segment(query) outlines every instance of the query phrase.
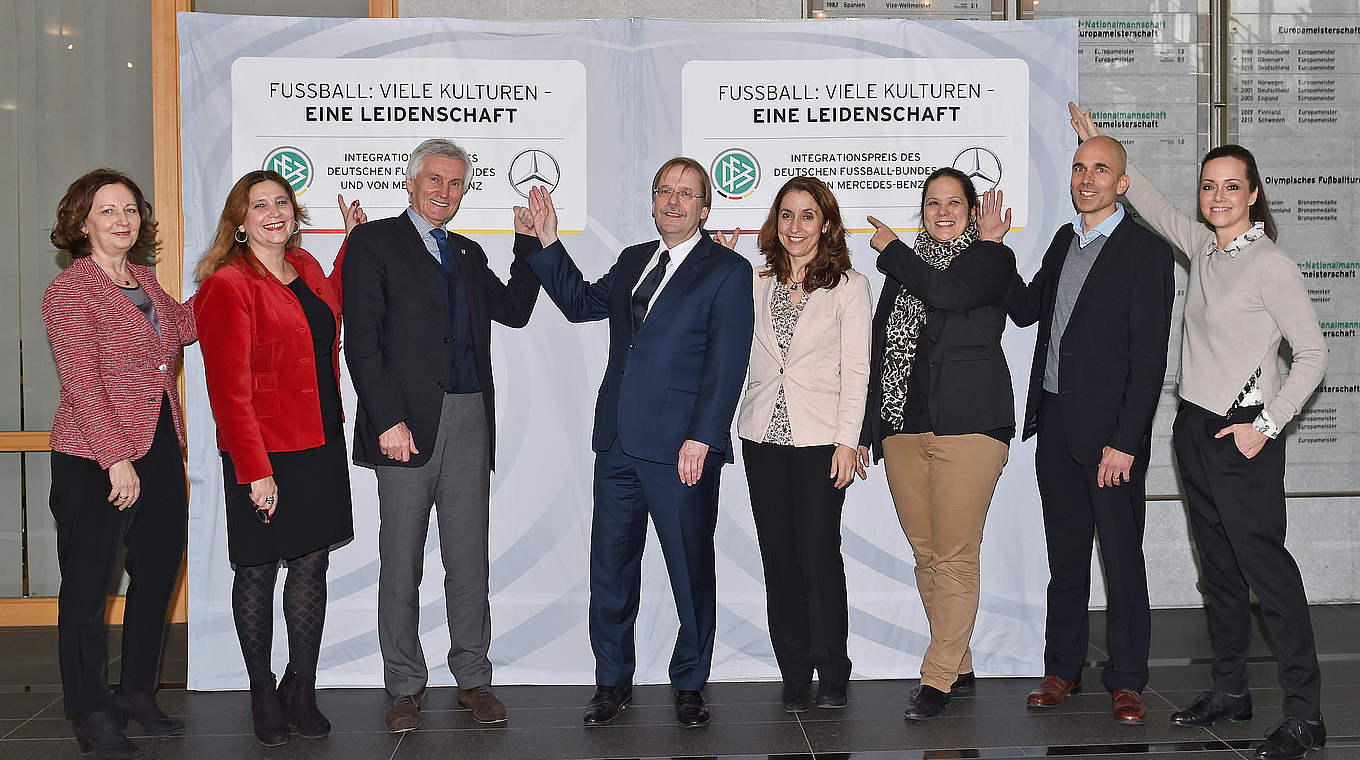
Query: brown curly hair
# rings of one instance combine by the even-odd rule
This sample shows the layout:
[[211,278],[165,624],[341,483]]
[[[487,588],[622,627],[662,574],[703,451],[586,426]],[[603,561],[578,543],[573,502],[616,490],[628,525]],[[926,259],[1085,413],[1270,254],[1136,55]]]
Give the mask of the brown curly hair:
[[778,237],[779,214],[782,200],[788,193],[799,191],[808,193],[820,209],[827,229],[819,238],[817,252],[804,272],[803,289],[808,292],[821,288],[832,289],[844,279],[844,274],[852,267],[846,239],[847,234],[835,196],[824,182],[812,176],[796,176],[787,181],[779,190],[759,234],[758,247],[766,255],[766,267],[759,275],[763,277],[775,276],[782,284],[790,281],[792,270],[790,257]]
[[152,207],[135,181],[125,173],[107,168],[99,168],[86,173],[69,186],[56,208],[56,219],[49,238],[56,248],[66,251],[73,258],[87,257],[93,253],[88,236],[82,228],[91,211],[94,196],[100,188],[112,184],[121,184],[131,192],[141,213],[137,237],[128,254],[129,260],[141,264],[153,264],[159,243]]
[[235,237],[238,228],[244,221],[249,203],[249,194],[252,187],[267,181],[271,181],[281,186],[290,200],[298,227],[285,242],[285,249],[290,250],[299,246],[302,238],[301,225],[309,221],[309,216],[305,208],[301,206],[291,185],[283,176],[272,170],[254,170],[241,177],[233,186],[229,192],[219,219],[215,236],[209,247],[196,264],[194,274],[195,281],[200,283],[212,274],[241,256],[258,272],[264,273],[264,269],[246,243],[238,242]]

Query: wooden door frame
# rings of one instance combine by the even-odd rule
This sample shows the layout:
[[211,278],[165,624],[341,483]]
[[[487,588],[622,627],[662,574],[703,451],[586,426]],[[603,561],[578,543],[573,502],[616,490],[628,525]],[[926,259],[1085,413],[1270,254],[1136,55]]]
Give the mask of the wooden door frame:
[[[157,259],[156,274],[159,284],[170,295],[182,301],[182,275],[184,263],[184,240],[181,185],[182,181],[179,120],[179,60],[177,30],[177,13],[193,11],[193,0],[151,0],[151,18],[153,110],[153,178],[161,247]],[[56,626],[58,606],[56,597],[0,598],[0,627],[19,626]],[[0,452],[37,452],[50,451],[48,430],[0,432]],[[170,612],[170,622],[179,623],[187,621],[187,584],[183,565]],[[369,16],[375,18],[394,18],[398,16],[399,0],[369,0]],[[125,599],[121,596],[111,596],[108,601],[106,621],[112,624],[121,623]],[[178,379],[180,395],[184,397],[184,379],[182,369]]]

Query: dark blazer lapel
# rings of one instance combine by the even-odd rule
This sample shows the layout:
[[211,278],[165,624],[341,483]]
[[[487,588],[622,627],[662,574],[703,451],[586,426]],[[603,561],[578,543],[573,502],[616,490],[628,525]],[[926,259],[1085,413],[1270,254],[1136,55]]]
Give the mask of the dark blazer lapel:
[[1120,250],[1127,235],[1126,224],[1137,224],[1127,215],[1106,240],[1091,267],[1084,282],[1069,319],[1073,320],[1095,300],[1098,302],[1103,300],[1103,294],[1093,294],[1092,291],[1099,290],[1099,286],[1092,283],[1118,283],[1122,279],[1115,273],[1102,271],[1114,266],[1113,261],[1120,256]]
[[1056,241],[1056,260],[1051,276],[1045,284],[1045,291],[1042,295],[1043,305],[1041,327],[1047,330],[1051,323],[1056,303],[1056,293],[1068,252],[1075,234],[1075,227],[1069,224],[1065,233],[1060,229],[1059,233],[1063,238],[1060,242]]
[[705,235],[689,254],[655,300],[642,325],[644,331],[653,318],[662,314],[688,291],[698,276],[707,266],[714,243]]
[[446,281],[438,272],[439,264],[435,262],[424,245],[419,233],[403,211],[397,243],[394,247],[400,252],[414,277],[424,285],[426,294],[441,315],[448,311],[447,301],[448,297]]
[[632,320],[631,297],[633,291],[642,278],[646,267],[654,258],[657,242],[630,247],[620,255],[617,272],[610,291],[611,312],[618,315],[626,324],[630,334],[632,333]]

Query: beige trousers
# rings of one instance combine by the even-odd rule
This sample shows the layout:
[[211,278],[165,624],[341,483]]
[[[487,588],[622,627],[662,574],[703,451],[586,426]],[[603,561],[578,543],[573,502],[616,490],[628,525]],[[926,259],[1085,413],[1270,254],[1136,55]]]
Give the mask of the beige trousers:
[[1008,457],[1009,446],[985,434],[939,436],[933,433],[896,434],[883,440],[885,470],[899,520],[914,552],[917,587],[930,625],[931,641],[923,657],[921,683],[948,693],[957,675],[973,671],[969,645],[979,602],[980,578],[980,549],[987,512],[997,482]]

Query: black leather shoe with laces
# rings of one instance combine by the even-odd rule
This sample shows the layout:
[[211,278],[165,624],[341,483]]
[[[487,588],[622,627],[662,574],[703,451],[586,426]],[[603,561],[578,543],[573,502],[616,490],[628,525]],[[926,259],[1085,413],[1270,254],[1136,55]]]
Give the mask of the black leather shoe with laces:
[[1265,741],[1255,749],[1255,755],[1262,760],[1300,760],[1311,750],[1323,747],[1326,741],[1326,730],[1321,720],[1308,720],[1297,718],[1288,718],[1268,733]]
[[1208,727],[1224,719],[1231,721],[1246,721],[1251,719],[1253,714],[1252,700],[1249,694],[1234,696],[1210,689],[1203,691],[1187,709],[1173,713],[1169,721],[1174,725],[1189,727]]
[[632,696],[632,686],[598,686],[583,715],[583,725],[588,726],[604,725],[611,722],[630,704]]
[[686,727],[698,727],[706,725],[710,722],[710,712],[705,703],[701,691],[677,690],[675,706],[677,720],[680,725]]
[[907,707],[904,713],[904,717],[909,720],[925,720],[938,716],[951,701],[951,695],[947,692],[943,692],[933,687],[924,684],[917,687],[912,693]]

